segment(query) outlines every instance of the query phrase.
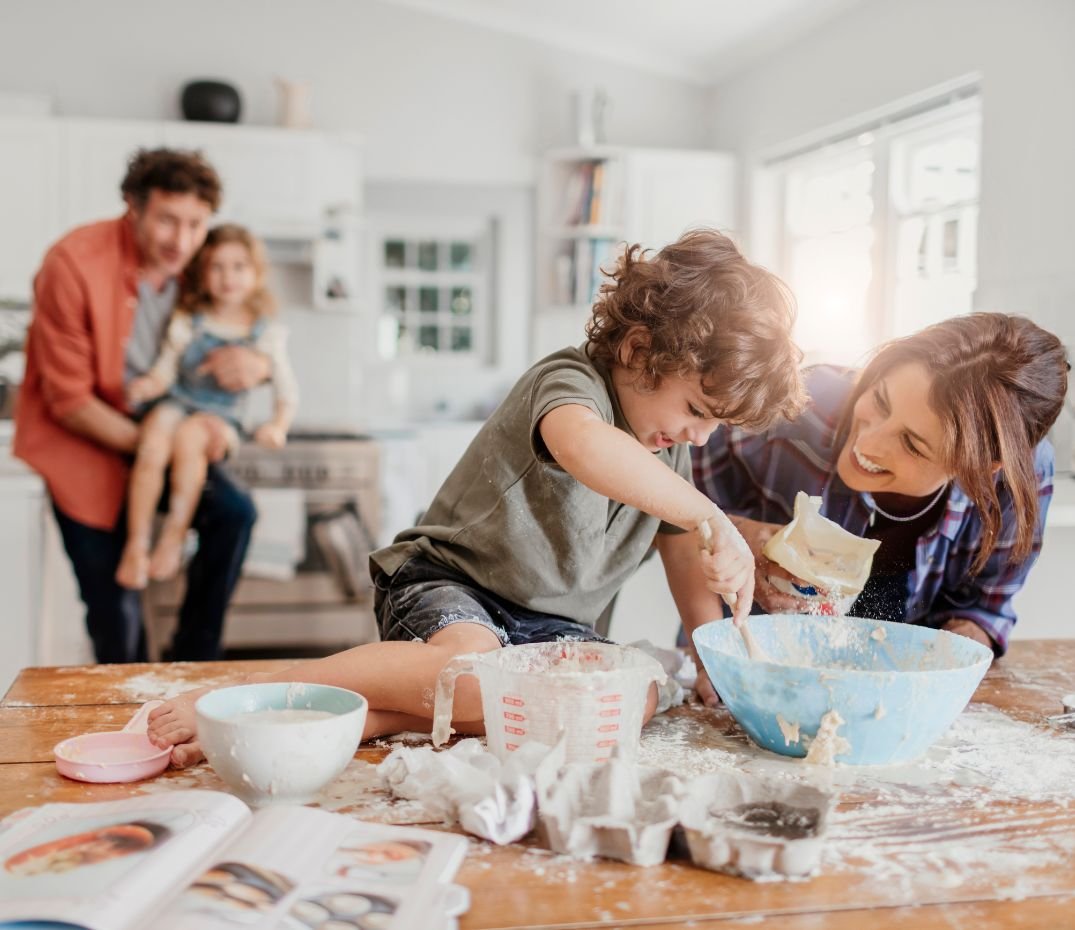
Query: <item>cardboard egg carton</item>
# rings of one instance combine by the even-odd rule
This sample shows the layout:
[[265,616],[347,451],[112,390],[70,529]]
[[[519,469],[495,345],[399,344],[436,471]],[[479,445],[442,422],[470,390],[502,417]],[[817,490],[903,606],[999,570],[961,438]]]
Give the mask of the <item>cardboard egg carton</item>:
[[815,787],[799,783],[768,781],[733,772],[721,772],[696,778],[689,783],[679,809],[679,817],[692,861],[697,866],[757,880],[807,877],[817,870],[835,797]]

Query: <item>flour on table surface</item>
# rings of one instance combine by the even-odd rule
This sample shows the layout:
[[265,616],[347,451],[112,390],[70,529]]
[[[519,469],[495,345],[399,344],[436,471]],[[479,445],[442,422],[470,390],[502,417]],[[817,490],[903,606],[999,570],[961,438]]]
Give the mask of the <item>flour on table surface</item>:
[[[978,876],[1004,874],[1010,877],[1001,894],[1014,898],[1037,893],[1035,874],[1075,856],[1075,834],[1066,811],[1075,805],[1075,732],[1044,729],[1011,717],[988,704],[971,705],[927,753],[914,762],[889,766],[806,766],[802,760],[779,756],[754,746],[726,712],[694,705],[692,715],[654,718],[643,731],[638,763],[665,767],[685,779],[703,773],[730,769],[770,778],[812,783],[839,791],[841,804],[832,816],[821,870],[895,883],[912,896],[929,887],[956,887]],[[1060,807],[1029,812],[1020,805],[1029,801]]]
[[[420,802],[394,798],[377,773],[377,765],[353,758],[343,773],[327,786],[315,797],[310,806],[350,815],[360,820],[389,824],[427,824],[440,822],[439,816],[432,816]],[[180,789],[205,789],[228,792],[228,788],[207,763],[180,770],[170,770],[158,778],[138,783],[137,788],[140,794],[164,793]]]
[[171,665],[166,673],[151,671],[136,675],[117,684],[117,688],[129,698],[131,702],[144,702],[151,699],[168,700],[193,689],[226,687],[243,683],[235,674],[224,674],[213,677],[205,677],[203,673],[198,673],[196,666],[192,664],[190,677],[186,676],[181,665]]

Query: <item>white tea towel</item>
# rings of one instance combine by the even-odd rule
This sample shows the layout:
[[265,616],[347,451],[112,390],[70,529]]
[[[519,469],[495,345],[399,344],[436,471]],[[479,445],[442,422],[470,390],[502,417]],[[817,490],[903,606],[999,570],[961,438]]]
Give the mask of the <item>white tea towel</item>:
[[294,578],[297,565],[305,559],[306,523],[305,492],[300,489],[259,489],[251,491],[258,515],[242,572],[246,576],[286,581]]

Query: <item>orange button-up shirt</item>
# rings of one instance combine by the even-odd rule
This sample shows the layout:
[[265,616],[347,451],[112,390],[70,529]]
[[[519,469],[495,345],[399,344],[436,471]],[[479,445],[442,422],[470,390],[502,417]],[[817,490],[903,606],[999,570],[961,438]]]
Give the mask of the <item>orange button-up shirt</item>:
[[16,408],[13,452],[42,475],[59,510],[77,521],[103,530],[115,527],[125,496],[130,463],[124,456],[64,427],[60,421],[96,397],[125,413],[124,368],[126,347],[137,309],[139,254],[129,219],[124,217],[77,228],[59,240],[47,253],[34,282],[34,308],[26,345],[26,366]]

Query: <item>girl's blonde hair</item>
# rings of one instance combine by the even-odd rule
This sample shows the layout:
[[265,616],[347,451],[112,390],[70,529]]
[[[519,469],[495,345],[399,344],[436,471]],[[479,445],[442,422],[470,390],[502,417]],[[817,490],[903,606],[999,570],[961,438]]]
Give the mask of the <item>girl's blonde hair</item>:
[[273,315],[276,310],[276,301],[267,288],[268,263],[263,243],[246,228],[239,225],[226,223],[217,226],[210,230],[203,244],[188,266],[183,276],[181,294],[177,310],[194,314],[213,302],[205,286],[205,275],[213,251],[222,244],[235,243],[245,246],[255,270],[255,288],[246,302],[246,308],[257,318]]

